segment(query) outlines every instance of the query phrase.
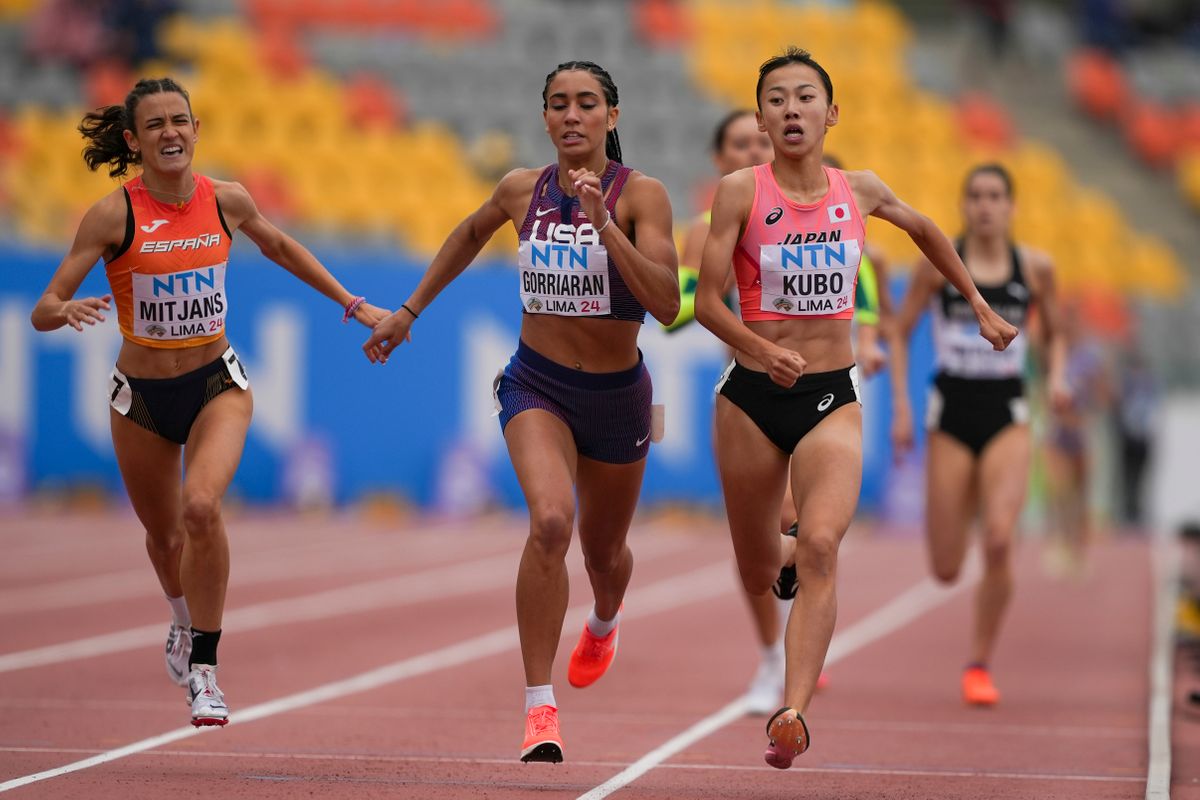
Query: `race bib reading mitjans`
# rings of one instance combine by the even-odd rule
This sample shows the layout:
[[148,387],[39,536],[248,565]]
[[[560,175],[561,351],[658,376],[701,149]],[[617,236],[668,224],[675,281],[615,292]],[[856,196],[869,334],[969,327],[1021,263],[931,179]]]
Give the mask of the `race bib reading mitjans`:
[[610,300],[607,250],[601,244],[589,245],[526,240],[520,242],[518,251],[522,304],[527,312],[571,316],[605,315],[610,313]]
[[137,336],[156,339],[172,340],[211,335],[224,329],[227,306],[225,291],[226,263],[213,266],[164,274],[132,274],[133,303],[133,333]]
[[857,238],[844,241],[761,245],[759,261],[761,286],[761,310],[797,316],[836,314],[853,307],[856,275],[861,257],[861,247]]

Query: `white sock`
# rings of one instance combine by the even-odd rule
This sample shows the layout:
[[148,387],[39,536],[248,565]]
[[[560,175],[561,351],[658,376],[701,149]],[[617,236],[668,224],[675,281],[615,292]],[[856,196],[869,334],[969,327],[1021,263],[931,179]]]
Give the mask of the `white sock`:
[[171,607],[174,624],[178,627],[190,628],[191,622],[190,614],[184,597],[175,597],[165,596]]
[[761,650],[761,658],[763,663],[769,663],[773,665],[780,666],[784,664],[786,659],[783,639],[781,637],[777,642],[771,645],[763,646]]
[[598,637],[606,637],[612,630],[616,628],[619,621],[620,611],[610,620],[602,620],[597,616],[594,606],[589,614],[586,625],[592,634]]
[[526,714],[532,708],[543,705],[548,705],[557,708],[552,685],[547,684],[538,686],[527,686],[525,689],[525,706]]

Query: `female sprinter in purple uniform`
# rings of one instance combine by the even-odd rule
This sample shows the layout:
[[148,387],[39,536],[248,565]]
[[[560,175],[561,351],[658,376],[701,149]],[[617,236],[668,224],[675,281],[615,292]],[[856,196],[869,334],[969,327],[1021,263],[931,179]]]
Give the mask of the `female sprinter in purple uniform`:
[[398,311],[379,324],[363,348],[374,361],[377,346],[384,362],[440,291],[469,265],[495,231],[508,222],[519,231],[519,296],[524,311],[518,348],[496,385],[502,431],[529,510],[530,531],[517,576],[516,608],[526,680],[526,727],[521,760],[560,762],[564,755],[550,673],[568,602],[568,581],[564,560],[578,515],[580,540],[595,603],[569,663],[568,681],[577,688],[590,685],[608,670],[617,649],[619,614],[634,562],[625,540],[638,499],[651,433],[651,382],[636,343],[646,310],[662,323],[673,321],[680,305],[670,203],[662,183],[620,164],[617,87],[608,73],[592,62],[573,61],[560,64],[546,79],[543,94],[545,128],[558,152],[558,162],[542,168],[513,170],[500,181],[491,198],[452,231],[419,284]]
[[[756,91],[760,122],[771,138],[776,156],[772,163],[735,172],[721,180],[715,197],[711,231],[704,249],[696,301],[698,320],[736,351],[735,359],[719,382],[716,412],[717,456],[735,552],[745,589],[757,595],[768,591],[784,566],[795,566],[798,591],[785,634],[786,667],[785,704],[768,720],[767,764],[786,769],[810,744],[803,716],[818,680],[835,623],[837,553],[856,507],[861,475],[861,418],[850,333],[857,271],[864,240],[864,216],[875,215],[905,230],[942,273],[968,298],[984,337],[1002,350],[1017,332],[990,309],[975,288],[949,241],[929,219],[902,202],[871,172],[844,172],[822,165],[825,131],[839,121],[829,74],[805,51],[792,48],[761,65]],[[778,535],[776,523],[789,475],[799,524],[796,540]],[[742,320],[724,305],[722,292],[731,267],[736,273]]]

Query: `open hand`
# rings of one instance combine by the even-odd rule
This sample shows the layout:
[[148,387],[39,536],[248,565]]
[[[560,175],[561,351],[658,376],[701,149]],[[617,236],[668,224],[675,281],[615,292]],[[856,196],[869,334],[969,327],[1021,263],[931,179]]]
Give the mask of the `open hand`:
[[83,331],[83,323],[93,327],[97,322],[104,322],[106,318],[101,312],[102,309],[107,311],[111,309],[110,303],[114,297],[110,293],[98,298],[91,297],[68,301],[64,304],[62,312],[67,324],[79,331]]

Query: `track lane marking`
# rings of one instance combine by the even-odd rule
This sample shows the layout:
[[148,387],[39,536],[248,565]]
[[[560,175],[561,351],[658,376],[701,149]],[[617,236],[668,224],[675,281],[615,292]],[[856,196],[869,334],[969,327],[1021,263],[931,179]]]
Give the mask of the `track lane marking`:
[[[871,643],[901,628],[925,613],[943,604],[975,583],[979,568],[974,568],[954,586],[944,587],[927,578],[914,585],[887,603],[835,635],[831,641],[825,663],[827,667]],[[675,755],[746,714],[747,698],[743,695],[704,718],[649,752],[608,780],[579,796],[577,800],[599,800],[623,788]]]
[[[346,678],[232,712],[229,721],[240,725],[347,696],[360,693],[428,673],[461,665],[519,648],[518,629],[512,625]],[[674,609],[735,592],[734,573],[727,559],[689,572],[660,580],[628,593],[625,618],[633,619]],[[214,728],[195,728],[188,725],[58,767],[0,782],[1,792],[97,766],[209,732]],[[589,602],[570,608],[563,628],[581,626],[592,606]]]
[[[229,610],[224,616],[223,628],[240,632],[299,622],[305,622],[366,611],[399,607],[425,601],[510,587],[513,582],[513,571],[521,550],[514,549],[470,562],[452,564],[303,595],[262,602]],[[90,658],[151,646],[162,647],[168,622],[163,622],[0,655],[0,674],[13,671]],[[642,544],[639,553],[643,562],[684,549],[678,539],[655,539]],[[571,562],[572,575],[582,570],[582,562]]]

